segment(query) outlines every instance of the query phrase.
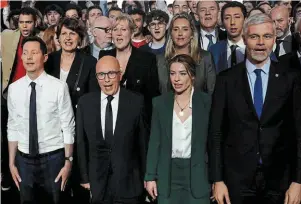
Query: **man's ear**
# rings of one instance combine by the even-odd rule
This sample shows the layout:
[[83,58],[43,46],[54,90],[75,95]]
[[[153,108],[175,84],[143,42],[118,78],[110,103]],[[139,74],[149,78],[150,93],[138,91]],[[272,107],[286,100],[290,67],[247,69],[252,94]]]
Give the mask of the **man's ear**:
[[46,63],[48,59],[48,54],[45,54],[44,57],[44,63]]

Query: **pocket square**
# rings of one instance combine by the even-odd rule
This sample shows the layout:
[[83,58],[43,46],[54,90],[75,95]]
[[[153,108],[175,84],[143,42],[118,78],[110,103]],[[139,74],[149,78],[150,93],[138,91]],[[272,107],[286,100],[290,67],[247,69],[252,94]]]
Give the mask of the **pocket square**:
[[138,79],[136,83],[140,83],[140,79],[139,81]]

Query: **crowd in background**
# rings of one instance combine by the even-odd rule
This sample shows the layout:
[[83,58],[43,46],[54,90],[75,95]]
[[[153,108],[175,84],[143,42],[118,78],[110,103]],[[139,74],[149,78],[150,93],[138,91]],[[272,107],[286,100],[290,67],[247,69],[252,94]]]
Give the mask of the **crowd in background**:
[[[248,48],[251,52],[259,47],[247,48],[244,35],[247,31],[246,22],[264,14],[272,21],[276,31],[276,38],[269,53],[269,63],[277,63],[284,67],[292,68],[301,71],[301,3],[291,0],[269,1],[229,1],[175,0],[171,5],[162,0],[146,1],[125,0],[119,6],[116,1],[64,1],[60,2],[36,1],[11,1],[2,9],[1,44],[1,134],[2,144],[1,187],[7,203],[19,203],[19,194],[15,184],[17,178],[11,163],[11,150],[8,143],[20,139],[12,137],[12,120],[9,116],[14,110],[8,98],[19,95],[8,90],[10,86],[23,79],[29,66],[23,49],[26,43],[38,40],[29,38],[36,36],[47,46],[44,54],[48,56],[43,65],[45,73],[66,83],[72,106],[63,106],[74,114],[76,127],[64,130],[76,135],[73,148],[71,173],[63,196],[64,203],[76,203],[83,204],[91,202],[90,184],[84,175],[89,173],[87,158],[83,158],[92,148],[83,147],[85,138],[80,136],[79,123],[85,128],[87,118],[83,114],[79,116],[79,106],[86,103],[82,100],[86,94],[102,90],[101,80],[118,77],[119,71],[97,72],[110,61],[109,65],[120,69],[120,87],[143,95],[143,102],[145,117],[145,129],[151,129],[151,134],[144,139],[153,147],[160,143],[154,140],[154,124],[153,120],[160,120],[159,114],[154,116],[154,104],[161,112],[165,111],[161,103],[151,103],[153,98],[176,90],[173,77],[177,73],[172,71],[173,65],[179,63],[186,67],[186,73],[194,80],[184,83],[191,83],[192,92],[201,91],[213,97],[212,105],[222,106],[224,97],[218,102],[214,101],[223,94],[215,89],[228,86],[222,79],[226,72],[246,61]],[[151,176],[152,164],[149,159],[156,161],[155,147],[149,149],[148,155],[144,157],[146,167],[141,167],[145,182],[145,191],[135,189],[143,198],[138,199],[148,202],[157,197],[152,181],[158,179]],[[174,160],[170,163],[172,170],[187,174],[180,169],[188,162]],[[194,102],[190,98],[188,102],[178,103],[179,118]],[[170,200],[159,199],[159,203],[174,203],[186,194],[181,192]],[[51,152],[60,147],[57,141],[53,141],[54,149],[39,146],[44,152]],[[24,157],[30,153],[24,147],[16,146]],[[22,139],[28,145],[25,128],[23,128]],[[172,158],[188,158],[172,152]],[[211,105],[199,97],[200,102],[206,107]],[[18,106],[27,103],[19,99]],[[124,121],[131,120],[130,113],[128,118],[124,116]],[[240,100],[240,94],[234,95],[235,99]],[[46,101],[44,112],[51,101]],[[52,119],[42,118],[48,123]],[[132,150],[137,154],[144,154],[136,150]],[[61,87],[52,81],[54,87]],[[69,120],[68,128],[74,119]],[[227,99],[226,104],[234,102]],[[125,190],[127,185],[120,184]],[[271,37],[266,34],[263,39]],[[112,62],[110,56],[117,60]],[[127,194],[134,193],[128,189]],[[172,129],[181,132],[183,129]],[[190,198],[191,204],[196,201]],[[192,72],[187,67],[193,67]],[[281,99],[273,98],[275,102]],[[49,126],[47,131],[53,131]],[[207,141],[197,141],[203,144]],[[212,200],[218,200],[214,195]],[[174,106],[166,102],[167,106]],[[243,117],[249,113],[242,113]],[[16,118],[23,117],[16,114]],[[253,35],[254,39],[260,37]],[[91,111],[84,108],[80,110]],[[244,126],[239,123],[237,127]],[[38,126],[38,131],[43,128]],[[238,90],[241,84],[237,84]],[[166,96],[165,101],[170,100]],[[178,140],[184,143],[188,141]],[[147,152],[147,146],[143,151]],[[132,183],[137,182],[133,178]],[[232,110],[228,110],[230,115]],[[94,184],[98,188],[103,188]],[[199,200],[197,202],[207,202]]]

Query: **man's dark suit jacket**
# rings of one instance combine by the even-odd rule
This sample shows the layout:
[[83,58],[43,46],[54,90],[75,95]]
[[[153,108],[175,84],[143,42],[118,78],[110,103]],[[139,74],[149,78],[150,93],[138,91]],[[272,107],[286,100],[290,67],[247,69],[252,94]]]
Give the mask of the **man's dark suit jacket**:
[[[97,60],[92,56],[83,54],[77,51],[75,57],[70,69],[66,82],[69,88],[69,92],[71,97],[74,112],[76,112],[76,106],[80,97],[85,94],[89,92],[98,91],[100,90],[97,81],[95,73],[96,73],[96,66]],[[62,51],[57,51],[50,54],[46,63],[45,67],[45,71],[49,74],[57,78],[60,78],[60,72],[61,66],[60,68],[61,57]],[[75,86],[80,70],[80,66],[83,61],[83,65],[78,84],[75,88]]]
[[293,51],[293,52],[283,55],[280,58],[279,56],[279,61],[283,66],[291,68],[294,68],[300,71],[301,71],[301,63],[297,54],[297,51]]
[[[138,49],[132,46],[132,52],[130,57],[124,74],[120,83],[122,87],[141,94],[145,97],[146,109],[148,117],[149,119],[151,115],[152,98],[156,96],[160,95],[158,73],[157,69],[156,56],[150,53],[145,52]],[[108,55],[116,57],[116,47],[115,49],[103,51],[100,51],[99,55],[99,59],[104,56]]]
[[262,113],[260,120],[257,116],[253,103],[251,92],[249,86],[246,66],[244,62],[222,72],[218,75],[212,101],[209,139],[210,177],[213,182],[224,181],[229,190],[230,196],[237,195],[240,189],[250,189],[260,157],[262,158],[264,175],[267,183],[266,187],[271,190],[282,191],[286,191],[291,181],[301,183],[301,96],[300,77],[299,72],[292,71],[287,68],[272,61],[270,68],[268,85]]
[[79,100],[77,111],[76,126],[78,153],[78,159],[81,176],[81,183],[90,183],[92,195],[92,201],[97,203],[103,199],[106,188],[108,175],[109,165],[111,164],[113,173],[112,178],[113,191],[118,198],[130,198],[140,196],[143,191],[143,179],[145,171],[146,153],[146,140],[149,130],[144,121],[144,104],[143,97],[130,91],[121,88],[119,97],[119,101],[117,117],[112,148],[108,147],[103,136],[101,122],[101,92],[88,93]]

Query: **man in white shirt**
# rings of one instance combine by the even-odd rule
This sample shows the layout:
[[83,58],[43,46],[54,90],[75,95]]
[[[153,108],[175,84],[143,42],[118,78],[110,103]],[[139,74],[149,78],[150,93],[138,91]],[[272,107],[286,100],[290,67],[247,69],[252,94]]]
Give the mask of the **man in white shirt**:
[[92,198],[92,204],[114,204],[118,203],[127,204],[138,204],[143,191],[143,178],[145,173],[146,147],[148,135],[148,127],[145,123],[144,103],[143,96],[137,94],[128,90],[120,88],[120,83],[121,77],[120,66],[117,59],[111,56],[104,56],[98,62],[96,66],[96,75],[101,91],[87,94],[81,98],[78,104],[76,121],[77,125],[77,137],[78,161],[80,169],[82,187],[91,190]]
[[197,12],[199,16],[200,25],[199,30],[199,43],[202,49],[207,50],[214,44],[220,40],[225,40],[226,36],[225,32],[217,28],[218,17],[219,11],[219,6],[217,2],[215,1],[199,1],[197,5]]
[[72,156],[75,128],[74,116],[67,85],[66,83],[46,74],[44,70],[44,64],[47,60],[47,50],[46,45],[39,37],[26,37],[22,44],[23,49],[22,56],[23,64],[26,70],[26,75],[9,86],[8,93],[8,107],[9,115],[7,129],[9,148],[9,164],[11,173],[14,181],[20,192],[21,203],[47,203],[56,204],[60,202],[60,194],[64,189],[70,173],[73,158]]
[[114,48],[114,46],[112,43],[112,24],[108,17],[104,16],[100,16],[95,19],[91,26],[91,30],[92,34],[94,37],[94,42],[90,44],[91,55],[97,59],[99,58],[99,52],[102,50],[110,50]]
[[276,42],[273,48],[274,54],[275,52],[276,57],[279,57],[285,54],[292,52],[292,45],[293,40],[292,35],[290,29],[291,20],[290,19],[290,15],[286,6],[281,5],[281,6],[274,7],[270,12],[270,16],[275,23],[276,27],[276,33],[277,37]]
[[228,2],[223,8],[221,12],[222,21],[227,31],[227,40],[220,41],[210,47],[209,51],[211,52],[214,58],[215,65],[217,73],[221,71],[236,65],[241,62],[245,60],[245,45],[243,41],[242,34],[243,26],[246,15],[247,14],[245,6],[243,4],[236,1]]

